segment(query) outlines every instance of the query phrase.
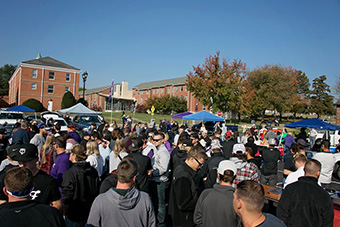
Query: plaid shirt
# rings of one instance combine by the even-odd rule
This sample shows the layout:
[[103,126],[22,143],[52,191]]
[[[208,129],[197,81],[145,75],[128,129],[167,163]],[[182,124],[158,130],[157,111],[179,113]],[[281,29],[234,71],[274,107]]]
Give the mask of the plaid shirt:
[[253,163],[246,162],[242,167],[237,170],[237,174],[235,180],[233,181],[233,185],[235,185],[244,180],[252,180],[256,182],[259,182],[260,178],[260,172],[257,166]]

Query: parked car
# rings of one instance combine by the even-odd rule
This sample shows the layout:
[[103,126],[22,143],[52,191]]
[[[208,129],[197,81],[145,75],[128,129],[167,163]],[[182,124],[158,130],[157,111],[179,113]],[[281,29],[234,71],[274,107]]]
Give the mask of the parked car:
[[[0,113],[0,124],[4,125],[7,133],[11,133],[11,132],[13,129],[14,125],[17,121],[18,119],[22,120],[25,119],[25,116],[23,112],[13,111],[9,111],[1,110]],[[8,124],[5,124],[5,126],[4,124],[5,122]]]
[[73,124],[76,130],[81,131],[86,131],[90,128],[91,124],[91,123],[95,123],[97,127],[99,126],[103,118],[97,115],[88,115],[82,114],[84,115],[76,115],[73,120]]

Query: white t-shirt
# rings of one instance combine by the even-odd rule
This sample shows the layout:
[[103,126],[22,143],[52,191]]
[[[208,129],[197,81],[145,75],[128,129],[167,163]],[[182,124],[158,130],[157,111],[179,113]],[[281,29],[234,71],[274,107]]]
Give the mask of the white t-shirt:
[[332,153],[320,152],[321,153],[316,153],[312,158],[318,160],[321,164],[321,171],[319,179],[319,182],[326,184],[332,183],[331,182],[331,180],[334,166],[336,162],[336,160],[333,154]]
[[285,182],[284,188],[288,185],[297,181],[299,177],[304,176],[304,166],[303,166],[299,168],[294,172],[290,173],[287,177],[286,181]]
[[[118,166],[121,161],[124,157],[128,155],[128,153],[126,152],[121,152],[120,151],[119,156],[115,157],[114,151],[112,151],[109,156],[109,171],[110,173],[118,168]],[[120,159],[119,157],[120,155]]]
[[87,157],[86,162],[89,162],[91,166],[95,168],[97,170],[99,178],[102,175],[103,171],[103,166],[104,166],[103,162],[103,158],[99,155],[99,158],[95,157],[97,156],[93,154]]

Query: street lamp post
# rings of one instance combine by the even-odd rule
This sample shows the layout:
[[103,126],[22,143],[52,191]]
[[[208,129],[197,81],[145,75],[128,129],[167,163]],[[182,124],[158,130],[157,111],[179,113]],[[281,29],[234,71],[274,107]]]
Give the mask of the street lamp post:
[[86,70],[82,75],[83,81],[83,99],[85,102],[85,86],[86,80],[88,76],[88,74]]

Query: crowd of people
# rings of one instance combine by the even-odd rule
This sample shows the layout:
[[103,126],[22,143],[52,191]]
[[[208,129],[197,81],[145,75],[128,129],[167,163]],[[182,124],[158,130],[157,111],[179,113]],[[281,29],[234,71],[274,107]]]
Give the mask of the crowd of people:
[[[30,122],[22,121],[13,131],[0,167],[0,184],[3,189],[0,193],[0,217],[5,226],[165,226],[324,226],[332,226],[334,214],[331,200],[325,189],[329,189],[331,177],[329,168],[335,164],[332,155],[329,151],[329,141],[323,140],[320,146],[321,152],[315,155],[314,159],[307,160],[305,149],[307,143],[304,130],[294,138],[291,132],[284,131],[280,136],[270,128],[254,129],[253,127],[244,131],[241,136],[235,131],[228,130],[224,125],[216,124],[213,132],[209,132],[203,125],[200,129],[190,128],[185,124],[180,126],[177,122],[162,119],[157,128],[155,122],[148,124],[139,122],[132,127],[132,121],[126,120],[122,127],[104,122],[99,126],[92,124],[88,131],[77,132],[71,123],[66,132],[60,131],[60,126],[51,122],[49,126],[43,122]],[[276,187],[282,183],[284,189],[277,207],[277,214],[262,213],[265,201],[263,185]],[[281,159],[284,163],[284,181],[278,182],[278,163]],[[285,150],[283,155],[276,147],[280,143],[284,144]],[[259,138],[269,146],[257,146]]]

